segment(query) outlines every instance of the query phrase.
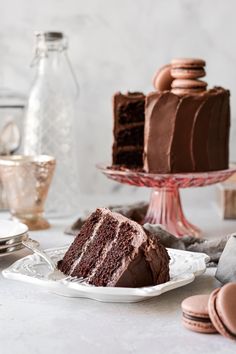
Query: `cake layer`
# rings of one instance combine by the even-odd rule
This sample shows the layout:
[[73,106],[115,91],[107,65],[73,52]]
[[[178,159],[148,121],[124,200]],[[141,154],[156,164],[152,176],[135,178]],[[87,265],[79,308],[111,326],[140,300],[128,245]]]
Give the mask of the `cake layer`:
[[81,229],[80,233],[80,237],[75,239],[70,248],[66,253],[63,259],[63,261],[58,262],[58,268],[64,273],[69,275],[73,265],[75,261],[76,260],[81,256],[83,248],[86,244],[90,238],[95,232],[98,224],[101,219],[102,221],[103,215],[101,209],[97,209],[96,212],[92,213],[91,215]]
[[131,168],[139,167],[143,167],[143,146],[140,150],[136,148],[132,150],[129,150],[121,148],[118,150],[117,148],[113,153],[113,164],[118,165],[122,165],[127,166]]
[[85,278],[89,276],[92,270],[100,258],[104,249],[105,249],[108,243],[112,241],[116,232],[118,225],[118,221],[116,220],[108,214],[104,217],[103,221],[99,226],[93,238],[88,245],[86,249],[82,249],[82,255],[78,262],[77,260],[74,265],[76,265],[71,273],[72,276],[77,276]]
[[127,128],[119,131],[115,134],[116,136],[116,145],[119,146],[131,146],[136,145],[134,146],[139,146],[143,147],[144,139],[144,124],[138,126],[132,127],[128,129]]
[[122,93],[117,93],[114,97],[114,106],[115,110],[114,115],[117,116],[117,124],[122,125],[131,123],[142,122],[144,121],[144,116],[145,96],[141,93],[127,93],[126,95],[120,94]]
[[[141,93],[128,93],[126,94],[116,93],[113,98],[114,137],[113,150],[113,165],[129,165],[134,167],[138,167],[142,166],[142,159],[144,139],[144,116],[145,96]],[[133,149],[131,150],[124,149],[128,147]]]

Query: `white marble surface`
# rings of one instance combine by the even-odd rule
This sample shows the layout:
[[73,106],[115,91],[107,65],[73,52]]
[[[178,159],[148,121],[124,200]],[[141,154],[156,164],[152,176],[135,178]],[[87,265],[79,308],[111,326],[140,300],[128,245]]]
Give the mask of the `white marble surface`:
[[29,67],[33,54],[34,39],[33,32],[37,30],[63,30],[70,38],[70,57],[81,87],[80,107],[78,113],[77,129],[78,143],[78,155],[80,171],[80,186],[83,191],[96,193],[111,191],[118,192],[114,185],[108,184],[102,176],[96,173],[95,162],[110,161],[112,137],[112,120],[111,97],[116,90],[142,90],[146,92],[152,90],[151,79],[156,68],[170,61],[171,58],[178,56],[194,56],[206,58],[207,64],[207,80],[210,86],[221,85],[232,90],[232,116],[233,120],[231,136],[231,160],[236,160],[236,143],[234,138],[236,133],[235,115],[236,103],[236,72],[235,68],[236,50],[234,45],[236,26],[235,18],[236,4],[235,0],[197,0],[89,0],[9,0],[0,2],[0,86],[5,86],[28,93],[34,70]]
[[[0,353],[7,354],[15,353],[20,354],[49,354],[53,353],[62,354],[68,353],[93,354],[151,353],[186,354],[199,353],[210,354],[235,354],[235,343],[218,335],[207,335],[190,332],[182,327],[180,304],[185,297],[195,294],[208,293],[220,284],[214,279],[214,269],[210,269],[193,283],[149,301],[133,304],[121,304],[101,303],[91,300],[67,298],[54,295],[32,285],[3,279],[0,275]],[[184,194],[185,210],[189,218],[203,229],[205,235],[209,238],[235,231],[236,227],[236,221],[221,221],[211,201],[202,193],[195,194],[193,190],[190,195]],[[63,230],[70,220],[53,220],[50,231],[38,232],[32,232],[31,236],[40,241],[42,247],[47,248],[71,243],[72,237],[63,234]],[[109,196],[84,196],[81,200],[81,205],[91,208],[100,205],[130,201],[129,196],[119,194],[119,197]],[[13,255],[0,259],[0,269],[4,268],[29,252],[21,251]],[[0,218],[7,218],[8,214],[0,214]]]

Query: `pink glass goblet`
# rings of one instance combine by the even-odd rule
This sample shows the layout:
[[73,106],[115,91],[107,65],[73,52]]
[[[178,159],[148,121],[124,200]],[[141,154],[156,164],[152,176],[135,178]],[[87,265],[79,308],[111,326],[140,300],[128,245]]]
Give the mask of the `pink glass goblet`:
[[44,155],[34,156],[15,155],[11,156],[0,156],[0,174],[4,189],[6,194],[9,207],[12,218],[17,220],[27,225],[30,230],[40,230],[49,228],[50,226],[49,222],[44,217],[44,206],[55,168],[56,162],[55,158],[50,156]]

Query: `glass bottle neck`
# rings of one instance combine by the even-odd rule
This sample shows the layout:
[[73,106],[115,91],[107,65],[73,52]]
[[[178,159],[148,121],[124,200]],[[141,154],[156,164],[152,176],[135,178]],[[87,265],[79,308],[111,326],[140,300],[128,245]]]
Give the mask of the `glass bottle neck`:
[[57,71],[60,70],[63,65],[68,64],[68,61],[66,51],[59,51],[53,50],[55,51],[48,50],[46,53],[42,54],[38,58],[38,74],[45,74],[47,71],[52,74]]
[[[79,87],[74,73],[67,55],[67,38],[60,33],[46,33],[37,35],[37,43],[35,52],[35,56],[32,63],[32,66],[37,66],[37,69],[35,79],[35,86],[38,80],[45,85],[53,87],[59,85],[61,89],[64,87],[64,91],[69,91],[68,87],[74,92],[74,96],[78,96],[79,91]],[[54,36],[60,34],[60,39]]]
[[67,38],[63,37],[59,38],[47,39],[44,34],[38,34],[37,38],[37,42],[35,51],[35,55],[33,60],[32,65],[33,66],[38,64],[38,69],[39,73],[43,71],[44,73],[47,67],[52,71],[58,69],[59,65],[62,65],[64,61],[67,61],[67,57],[66,52],[68,45]]

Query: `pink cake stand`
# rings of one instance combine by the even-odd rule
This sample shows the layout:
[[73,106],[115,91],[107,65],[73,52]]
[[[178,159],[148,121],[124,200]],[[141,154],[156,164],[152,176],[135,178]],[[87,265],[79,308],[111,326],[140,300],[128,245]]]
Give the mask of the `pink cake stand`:
[[121,170],[110,167],[105,164],[99,164],[97,166],[99,170],[109,178],[118,182],[140,187],[148,187],[153,189],[151,195],[149,206],[145,217],[142,223],[162,224],[166,229],[177,237],[181,237],[185,235],[191,235],[197,237],[201,235],[200,229],[188,222],[183,213],[179,191],[179,188],[201,187],[211,185],[225,180],[236,172],[236,167],[225,170],[199,173],[153,174],[135,171],[136,170],[123,169]]

